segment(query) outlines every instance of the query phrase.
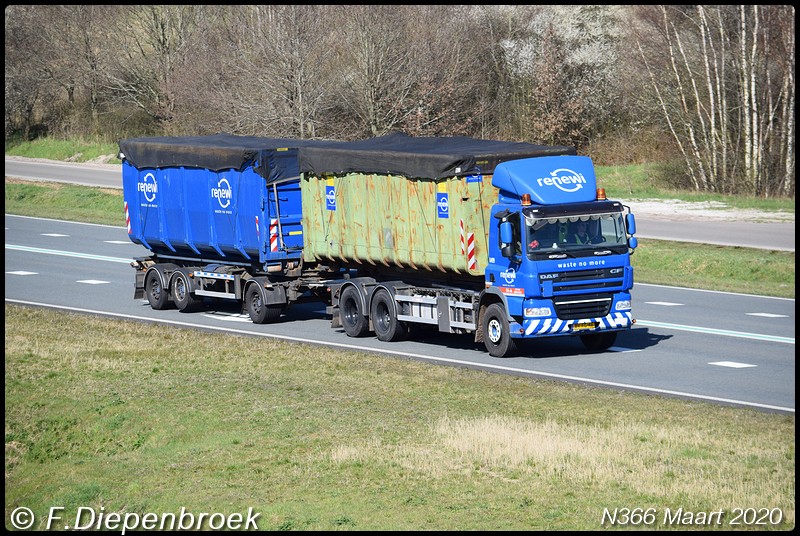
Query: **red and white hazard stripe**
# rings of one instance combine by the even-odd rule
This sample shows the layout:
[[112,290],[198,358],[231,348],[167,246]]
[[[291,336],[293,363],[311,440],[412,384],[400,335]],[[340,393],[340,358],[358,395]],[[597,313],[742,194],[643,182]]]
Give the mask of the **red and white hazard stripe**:
[[474,233],[468,233],[467,238],[467,265],[469,270],[473,270],[477,269],[477,261],[475,255],[475,244]]
[[278,228],[277,224],[278,220],[273,218],[270,223],[270,251],[278,251],[278,231],[277,233]]
[[465,232],[463,219],[460,219],[460,238],[461,254],[465,254],[466,250],[465,245]]
[[124,202],[125,215],[126,219],[127,231],[129,235],[132,234],[128,204],[127,202]]

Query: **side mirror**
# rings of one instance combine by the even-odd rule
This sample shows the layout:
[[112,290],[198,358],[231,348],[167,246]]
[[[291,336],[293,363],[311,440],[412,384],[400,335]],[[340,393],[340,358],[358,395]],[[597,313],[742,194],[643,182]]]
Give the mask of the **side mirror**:
[[626,216],[627,231],[629,235],[634,235],[636,232],[636,228],[634,216],[632,213],[628,213]]
[[629,246],[631,249],[635,249],[638,245],[638,239],[635,237],[631,237],[629,240]]
[[501,253],[503,257],[510,258],[514,256],[513,233],[513,226],[511,222],[507,221],[502,221],[500,224],[500,229]]
[[511,244],[513,241],[513,226],[511,222],[507,221],[500,222],[500,239],[502,244]]

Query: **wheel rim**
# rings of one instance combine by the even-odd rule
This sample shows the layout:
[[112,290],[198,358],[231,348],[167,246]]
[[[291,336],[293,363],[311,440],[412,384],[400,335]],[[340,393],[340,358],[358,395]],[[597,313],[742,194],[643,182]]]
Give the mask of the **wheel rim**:
[[252,296],[250,301],[250,305],[251,309],[255,315],[260,315],[262,308],[262,302],[260,294],[261,293],[256,290],[252,292]]
[[186,288],[185,281],[180,276],[176,281],[176,296],[179,301],[184,301],[186,297]]
[[502,327],[497,319],[493,318],[488,322],[487,330],[489,338],[491,342],[497,344],[501,340],[502,334]]
[[355,300],[351,299],[347,299],[343,305],[343,316],[344,321],[350,326],[354,326],[358,320],[357,317],[358,313],[356,305]]
[[390,324],[390,317],[388,307],[383,303],[377,304],[376,310],[377,314],[375,319],[376,325],[380,330],[382,332],[387,332],[389,328]]
[[157,301],[161,298],[162,288],[158,277],[151,278],[150,292],[153,298]]

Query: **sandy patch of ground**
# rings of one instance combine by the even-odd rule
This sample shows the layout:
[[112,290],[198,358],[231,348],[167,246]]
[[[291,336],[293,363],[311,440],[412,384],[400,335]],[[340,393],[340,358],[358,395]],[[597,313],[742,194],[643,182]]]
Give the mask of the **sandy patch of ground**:
[[635,216],[646,216],[651,219],[658,219],[670,221],[681,220],[749,221],[754,222],[770,222],[791,223],[795,222],[795,214],[791,212],[778,211],[772,212],[765,212],[748,209],[737,209],[720,202],[687,202],[679,200],[620,200],[626,205],[630,207]]

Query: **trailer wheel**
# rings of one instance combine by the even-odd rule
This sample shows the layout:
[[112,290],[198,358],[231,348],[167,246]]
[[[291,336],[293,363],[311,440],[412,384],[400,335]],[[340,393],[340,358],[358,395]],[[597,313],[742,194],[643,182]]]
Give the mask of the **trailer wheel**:
[[351,337],[361,337],[365,335],[369,332],[368,320],[363,313],[360,297],[357,288],[348,285],[342,293],[339,302],[339,312],[342,326],[346,334]]
[[156,270],[150,270],[146,276],[145,284],[146,296],[151,307],[155,310],[162,310],[167,308],[169,304],[169,298],[168,291],[163,287],[160,275]]
[[280,304],[266,304],[264,299],[262,290],[259,284],[255,283],[249,286],[246,294],[245,301],[248,313],[252,321],[257,324],[261,324],[274,322],[278,320],[282,312],[283,308]]
[[389,342],[401,340],[406,337],[408,332],[406,324],[397,319],[396,310],[396,304],[388,291],[381,289],[376,292],[372,301],[370,316],[372,320],[374,331],[378,339],[385,342]]
[[510,356],[516,353],[517,349],[515,341],[510,336],[509,324],[503,306],[497,302],[488,306],[484,314],[483,321],[483,328],[484,342],[487,350],[492,357],[505,357]]
[[173,301],[179,310],[186,313],[198,310],[203,305],[203,300],[197,297],[191,293],[191,286],[186,274],[178,271],[172,283],[171,290]]
[[590,334],[580,336],[582,342],[587,349],[591,351],[599,351],[608,349],[615,343],[618,332],[606,332],[602,333]]

